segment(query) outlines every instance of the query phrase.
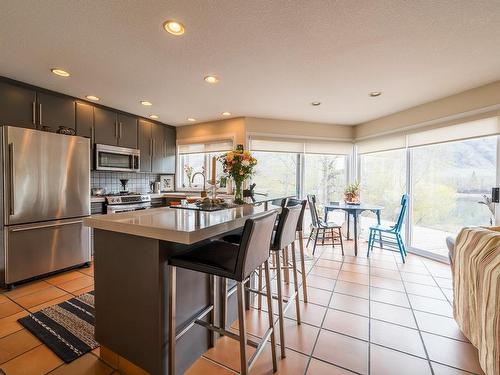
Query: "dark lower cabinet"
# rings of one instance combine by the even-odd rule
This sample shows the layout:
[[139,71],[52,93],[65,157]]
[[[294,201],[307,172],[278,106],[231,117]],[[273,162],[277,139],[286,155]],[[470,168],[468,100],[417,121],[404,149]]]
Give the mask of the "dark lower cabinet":
[[118,114],[117,120],[118,124],[118,145],[122,147],[133,148],[137,148],[137,118],[135,117],[123,114]]
[[73,99],[68,97],[50,94],[42,92],[38,92],[37,95],[38,117],[38,127],[47,126],[56,132],[59,127],[63,127],[75,129],[75,103]]
[[138,124],[138,147],[140,151],[140,172],[151,172],[152,170],[152,123],[141,119],[139,119]]
[[117,145],[118,143],[118,126],[116,116],[116,112],[98,107],[94,107],[94,142],[98,144]]
[[16,86],[6,82],[0,81],[0,125],[13,126],[36,129],[36,91],[20,86]]

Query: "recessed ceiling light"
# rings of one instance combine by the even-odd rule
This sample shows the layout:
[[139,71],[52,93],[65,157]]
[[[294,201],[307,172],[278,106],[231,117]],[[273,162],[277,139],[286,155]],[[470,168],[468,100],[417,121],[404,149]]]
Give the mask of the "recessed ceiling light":
[[217,76],[209,75],[207,76],[205,76],[204,79],[207,83],[214,84],[219,82],[219,78]]
[[188,116],[187,121],[191,122],[195,122],[197,120],[195,118],[189,117]]
[[382,93],[383,92],[375,91],[373,93],[372,91],[369,95],[372,97],[377,97],[381,95]]
[[152,106],[152,103],[148,101],[144,100],[140,101],[140,103],[144,106]]
[[222,112],[222,116],[229,116],[232,114],[229,112]]
[[157,115],[151,114],[153,115],[148,116],[153,119],[157,119],[160,117]]
[[52,68],[51,71],[54,74],[63,77],[69,77],[70,75],[71,74],[66,71],[58,68]]
[[313,106],[317,106],[321,105],[321,102],[317,101],[313,101],[315,102],[311,102],[312,107]]
[[184,25],[177,21],[173,20],[167,20],[163,25],[164,29],[169,33],[173,35],[178,36],[183,35],[185,31]]
[[86,98],[93,101],[99,101],[100,99],[99,97],[92,95],[87,95]]

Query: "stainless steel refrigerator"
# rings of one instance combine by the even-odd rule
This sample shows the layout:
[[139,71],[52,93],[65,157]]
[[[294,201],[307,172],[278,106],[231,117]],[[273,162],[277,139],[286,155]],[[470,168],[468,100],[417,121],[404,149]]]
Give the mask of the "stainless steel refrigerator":
[[2,178],[0,200],[0,205],[3,209],[0,226],[0,283],[8,285],[66,268],[90,262],[90,235],[89,228],[83,226],[82,218],[90,214],[90,176],[89,139],[81,137],[64,135],[23,128],[4,126],[1,132],[1,153],[0,174]]

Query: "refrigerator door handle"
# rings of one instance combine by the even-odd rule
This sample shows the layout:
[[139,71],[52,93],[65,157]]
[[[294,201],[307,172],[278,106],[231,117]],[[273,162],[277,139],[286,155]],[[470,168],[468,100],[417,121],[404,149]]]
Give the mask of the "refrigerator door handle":
[[10,208],[10,215],[14,215],[15,198],[14,187],[13,189],[14,183],[14,147],[13,143],[9,143],[8,147],[9,155],[9,192],[10,204],[9,202]]
[[82,223],[82,220],[78,220],[80,221],[62,222],[63,223],[48,224],[36,226],[32,226],[23,228],[16,228],[10,229],[11,232],[15,232],[26,231],[30,230],[47,228],[67,225],[80,224]]

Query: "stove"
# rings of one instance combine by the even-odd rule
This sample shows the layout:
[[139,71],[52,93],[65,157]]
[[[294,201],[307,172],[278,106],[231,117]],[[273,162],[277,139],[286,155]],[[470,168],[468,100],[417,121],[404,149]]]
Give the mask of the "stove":
[[121,192],[119,193],[109,194],[105,196],[106,202],[106,213],[109,214],[121,212],[132,211],[146,209],[151,207],[151,199],[150,195],[130,192]]

